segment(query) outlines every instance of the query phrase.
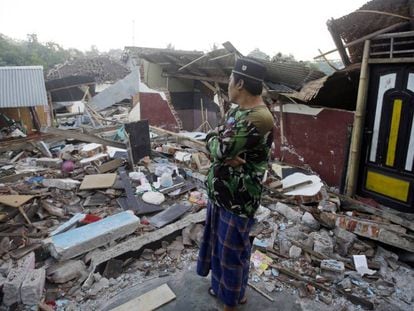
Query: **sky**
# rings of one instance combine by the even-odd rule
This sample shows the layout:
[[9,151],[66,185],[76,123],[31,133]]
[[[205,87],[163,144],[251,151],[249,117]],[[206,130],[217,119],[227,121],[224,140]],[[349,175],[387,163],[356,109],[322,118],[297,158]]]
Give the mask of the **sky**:
[[[24,40],[28,34],[36,33],[40,42],[54,41],[66,48],[76,48],[83,51],[89,50],[94,45],[101,51],[112,49],[122,49],[126,46],[133,46],[164,48],[171,43],[176,49],[210,51],[215,43],[219,48],[223,42],[229,41],[245,55],[257,47],[272,57],[278,52],[293,54],[297,60],[310,60],[318,54],[318,49],[325,51],[335,48],[326,26],[326,21],[331,18],[337,18],[348,14],[359,8],[369,0],[257,0],[253,1],[239,0],[122,0],[112,1],[72,0],[68,1],[54,0],[0,0],[0,33],[12,38]],[[330,58],[339,58],[334,53]]]

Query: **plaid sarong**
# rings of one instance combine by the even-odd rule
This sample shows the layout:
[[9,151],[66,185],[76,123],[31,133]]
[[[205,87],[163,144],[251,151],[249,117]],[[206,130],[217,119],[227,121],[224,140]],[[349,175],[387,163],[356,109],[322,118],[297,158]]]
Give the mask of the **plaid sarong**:
[[211,269],[211,286],[218,298],[226,305],[230,307],[235,307],[244,296],[248,280],[251,249],[251,244],[249,238],[249,232],[254,222],[254,218],[247,218],[239,216],[225,209],[210,203],[207,208],[206,224],[204,234],[199,253],[197,268],[197,273],[201,276],[207,276]]

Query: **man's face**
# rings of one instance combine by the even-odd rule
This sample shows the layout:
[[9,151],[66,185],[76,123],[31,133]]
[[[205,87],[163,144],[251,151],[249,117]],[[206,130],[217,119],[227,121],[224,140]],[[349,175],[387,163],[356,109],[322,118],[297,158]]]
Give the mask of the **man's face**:
[[228,89],[228,93],[230,102],[235,103],[237,103],[237,100],[239,96],[240,90],[239,86],[235,84],[234,77],[232,73],[229,80]]

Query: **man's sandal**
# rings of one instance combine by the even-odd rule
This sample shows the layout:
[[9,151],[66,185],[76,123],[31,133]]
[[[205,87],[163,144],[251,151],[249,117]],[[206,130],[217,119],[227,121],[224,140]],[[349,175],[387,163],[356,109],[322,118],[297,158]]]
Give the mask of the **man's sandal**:
[[[217,296],[213,289],[212,288],[211,286],[208,290],[208,293],[213,297],[217,297]],[[239,302],[240,305],[243,305],[247,303],[247,298],[245,295]]]

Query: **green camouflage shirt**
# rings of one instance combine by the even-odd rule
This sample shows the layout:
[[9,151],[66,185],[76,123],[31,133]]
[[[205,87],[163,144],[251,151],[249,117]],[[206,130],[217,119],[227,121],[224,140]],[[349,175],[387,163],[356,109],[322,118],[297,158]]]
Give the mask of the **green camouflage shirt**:
[[[226,116],[226,123],[207,135],[207,146],[212,162],[206,181],[209,199],[214,203],[244,217],[253,217],[260,204],[262,189],[262,180],[267,167],[271,145],[273,141],[273,118],[270,112],[264,104],[250,109],[242,109],[238,107],[229,111]],[[227,160],[237,156],[243,158],[247,163],[234,168],[224,163]]]

